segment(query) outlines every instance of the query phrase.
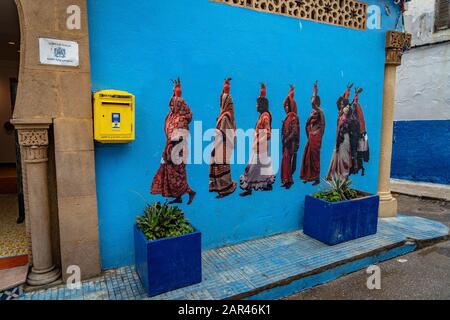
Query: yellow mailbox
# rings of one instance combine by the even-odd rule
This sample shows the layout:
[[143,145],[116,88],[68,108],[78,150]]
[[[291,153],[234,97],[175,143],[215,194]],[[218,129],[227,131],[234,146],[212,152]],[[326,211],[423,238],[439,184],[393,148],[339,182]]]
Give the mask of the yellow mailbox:
[[135,96],[127,92],[115,90],[105,90],[94,93],[94,139],[99,142],[104,143],[126,143],[134,140],[135,138],[134,126],[135,116]]

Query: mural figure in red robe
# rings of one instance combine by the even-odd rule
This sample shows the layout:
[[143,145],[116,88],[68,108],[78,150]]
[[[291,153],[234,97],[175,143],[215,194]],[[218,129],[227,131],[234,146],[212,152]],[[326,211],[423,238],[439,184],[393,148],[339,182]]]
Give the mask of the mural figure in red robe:
[[314,186],[320,184],[320,157],[322,141],[325,129],[325,120],[324,113],[321,107],[320,98],[318,94],[318,82],[316,81],[313,88],[313,94],[311,102],[312,104],[312,111],[306,125],[306,132],[308,140],[304,151],[300,176],[304,183],[313,182]]
[[230,85],[231,77],[225,80],[222,93],[220,97],[220,114],[216,123],[216,130],[213,149],[211,155],[209,191],[218,193],[217,198],[222,198],[231,194],[236,190],[236,183],[232,180],[230,166],[230,160],[234,148],[236,125],[234,115],[234,106],[232,97],[230,94]]
[[258,190],[267,191],[272,190],[272,186],[275,181],[275,177],[269,153],[269,142],[271,138],[271,129],[272,117],[269,111],[269,102],[266,96],[266,86],[262,84],[259,98],[258,96],[256,106],[257,110],[260,114],[255,128],[254,139],[252,146],[252,152],[249,164],[247,166],[244,173],[240,178],[240,187],[244,190],[239,196],[248,196],[252,194],[252,190]]
[[163,197],[176,198],[168,203],[170,204],[177,203],[182,203],[182,195],[187,193],[189,196],[188,204],[191,204],[196,194],[189,186],[187,180],[186,166],[187,150],[186,142],[189,135],[189,124],[192,119],[192,111],[182,97],[182,92],[180,78],[174,81],[174,88],[173,95],[169,104],[169,113],[166,118],[164,127],[166,138],[166,144],[162,156],[161,164],[153,180],[151,188],[151,194],[161,194]]
[[294,99],[294,88],[292,84],[289,93],[283,103],[283,106],[286,113],[286,117],[282,125],[282,156],[281,175],[282,187],[288,189],[295,183],[292,177],[296,170],[297,154],[300,142],[300,137],[299,118],[297,112],[297,107],[296,102]]

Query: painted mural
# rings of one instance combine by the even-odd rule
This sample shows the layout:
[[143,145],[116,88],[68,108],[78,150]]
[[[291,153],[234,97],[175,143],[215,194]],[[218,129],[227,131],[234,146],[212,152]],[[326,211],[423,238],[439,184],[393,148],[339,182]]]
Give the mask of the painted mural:
[[175,198],[168,203],[172,204],[177,203],[182,203],[182,195],[189,194],[188,204],[191,204],[196,194],[190,187],[187,180],[186,163],[185,159],[187,155],[187,144],[185,143],[189,133],[189,125],[192,119],[192,112],[190,108],[182,97],[181,80],[178,78],[174,83],[173,95],[170,100],[169,105],[169,112],[165,120],[164,127],[166,141],[160,166],[153,180],[151,187],[151,194],[160,194],[164,197],[169,198]]
[[[174,83],[173,95],[169,104],[169,112],[165,121],[166,144],[163,153],[160,166],[152,182],[151,194],[160,194],[167,198],[175,198],[169,204],[182,203],[182,194],[189,194],[188,204],[192,203],[196,193],[188,186],[186,169],[189,134],[189,125],[192,120],[192,111],[182,97],[181,82],[179,78]],[[353,84],[349,84],[344,93],[337,99],[338,116],[336,134],[336,142],[326,179],[331,180],[334,175],[347,180],[351,174],[365,174],[364,162],[369,162],[369,145],[363,111],[358,98],[364,89],[356,87],[353,101],[349,100]],[[220,100],[220,112],[216,122],[214,141],[211,153],[209,177],[209,191],[217,194],[216,198],[220,199],[230,195],[236,190],[237,184],[233,181],[231,173],[231,159],[236,145],[236,124],[233,99],[230,94],[232,78],[226,78],[224,82]],[[266,85],[262,82],[259,96],[256,102],[256,110],[259,116],[255,127],[250,159],[240,179],[241,197],[250,196],[253,191],[271,191],[276,178],[270,153],[270,145],[272,129],[272,115],[269,110]],[[304,183],[312,182],[314,187],[320,184],[321,176],[320,163],[322,142],[325,131],[326,121],[319,94],[317,79],[313,86],[311,101],[312,110],[305,126],[307,140],[302,159],[300,178]],[[282,123],[281,133],[282,151],[281,174],[282,187],[288,189],[295,183],[293,176],[297,165],[297,154],[300,143],[300,121],[294,96],[295,87],[291,84],[289,93],[282,104],[286,115]]]
[[313,186],[320,184],[320,158],[323,137],[325,130],[325,117],[324,112],[321,106],[320,96],[318,94],[318,81],[315,81],[313,89],[313,94],[311,99],[312,111],[306,123],[306,127],[307,143],[305,147],[302,162],[301,172],[300,176],[304,183],[313,182]]
[[230,159],[234,150],[236,125],[234,114],[234,105],[232,97],[230,94],[230,84],[231,78],[227,78],[224,82],[223,90],[220,96],[220,113],[216,123],[216,130],[214,138],[214,145],[211,154],[211,158],[209,182],[209,192],[216,192],[219,199],[232,194],[236,189],[237,184],[232,180],[231,171]]
[[294,96],[294,86],[291,84],[289,93],[283,103],[283,107],[286,113],[286,117],[283,121],[282,128],[282,154],[281,177],[282,187],[289,189],[294,183],[293,174],[295,173],[297,164],[297,154],[300,143],[300,121],[298,116],[297,105]]
[[255,133],[252,147],[252,151],[249,163],[246,167],[244,172],[240,179],[240,187],[244,190],[239,196],[247,196],[251,195],[253,190],[270,191],[275,181],[275,176],[272,166],[272,162],[269,150],[269,144],[271,139],[272,121],[272,116],[269,110],[269,101],[266,97],[266,84],[261,84],[260,96],[257,98],[256,109],[259,115],[255,128]]

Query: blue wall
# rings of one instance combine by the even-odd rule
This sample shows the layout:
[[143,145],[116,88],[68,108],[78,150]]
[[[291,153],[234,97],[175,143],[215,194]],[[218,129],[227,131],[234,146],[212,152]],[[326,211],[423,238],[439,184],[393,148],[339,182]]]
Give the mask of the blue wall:
[[[184,97],[193,110],[194,120],[203,122],[203,129],[214,127],[219,110],[218,100],[224,77],[233,76],[232,89],[238,128],[253,128],[256,120],[255,101],[259,93],[259,83],[263,81],[267,83],[274,128],[280,128],[284,114],[282,102],[288,92],[289,84],[295,84],[302,132],[298,166],[306,143],[304,125],[310,111],[310,98],[313,81],[318,79],[322,103],[326,116],[327,126],[322,149],[322,177],[326,174],[334,147],[337,115],[335,101],[350,81],[365,89],[360,100],[365,111],[372,157],[364,177],[352,177],[356,187],[371,192],[376,192],[377,187],[384,59],[385,29],[392,29],[395,23],[395,12],[382,20],[383,30],[360,31],[247,10],[215,3],[205,0],[181,1],[155,1],[89,0],[88,5],[93,91],[112,88],[129,91],[136,95],[136,141],[126,145],[96,145],[96,168],[102,267],[107,268],[133,263],[132,225],[146,203],[164,199],[149,194],[150,183],[158,167],[165,141],[163,127],[172,90],[170,79],[181,76]],[[190,221],[203,232],[203,248],[210,248],[267,235],[302,228],[304,196],[318,189],[299,182],[299,168],[295,174],[296,184],[288,191],[280,187],[280,173],[272,192],[257,193],[247,198],[240,198],[237,192],[226,199],[218,200],[208,190],[209,165],[188,165],[188,179],[192,188],[197,191],[197,197],[191,206],[181,205]],[[232,170],[233,178],[238,182],[245,165],[233,165]],[[370,1],[383,7],[384,1]]]
[[450,120],[419,120],[417,121],[396,121],[394,124],[394,135],[391,174],[393,178],[444,184],[450,184]]

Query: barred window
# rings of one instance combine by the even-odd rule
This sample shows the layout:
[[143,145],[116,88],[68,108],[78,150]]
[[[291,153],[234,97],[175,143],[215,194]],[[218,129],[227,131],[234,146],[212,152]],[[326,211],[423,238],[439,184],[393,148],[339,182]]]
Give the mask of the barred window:
[[449,0],[436,0],[436,7],[435,9],[436,13],[435,20],[435,24],[434,28],[436,32],[450,28],[450,9]]

